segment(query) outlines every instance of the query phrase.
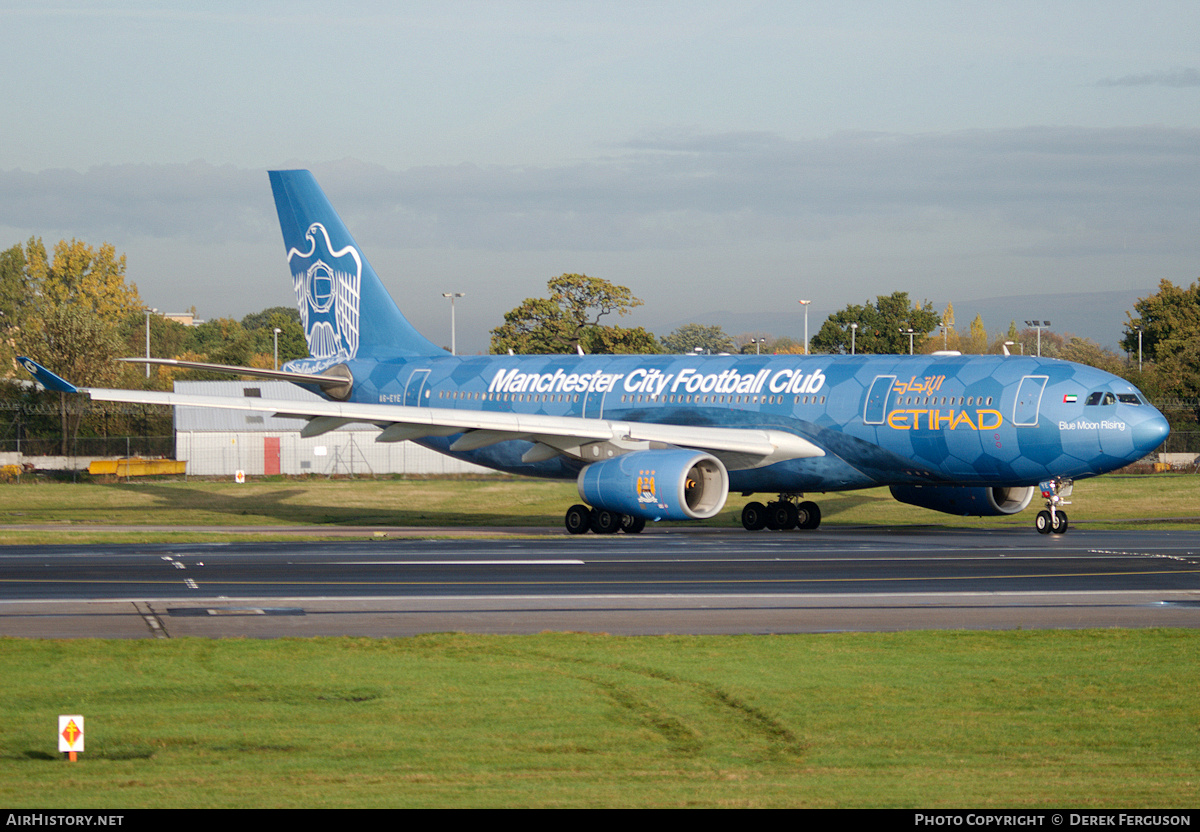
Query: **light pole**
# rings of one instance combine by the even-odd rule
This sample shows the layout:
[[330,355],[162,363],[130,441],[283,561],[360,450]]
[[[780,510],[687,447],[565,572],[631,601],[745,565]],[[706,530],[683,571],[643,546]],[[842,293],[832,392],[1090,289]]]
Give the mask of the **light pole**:
[[1025,325],[1036,328],[1038,333],[1037,348],[1037,353],[1038,357],[1041,357],[1041,331],[1043,327],[1048,327],[1052,324],[1049,320],[1043,321],[1035,320],[1031,321],[1026,320]]
[[1139,373],[1142,373],[1142,348],[1143,328],[1139,326],[1137,327],[1138,333],[1138,365]]
[[278,337],[281,332],[281,328],[273,328],[274,342],[274,365],[275,371],[279,369]]
[[[146,317],[146,358],[150,359],[150,315],[158,312],[157,308],[145,308],[144,310]],[[148,360],[145,368],[146,378],[150,379],[150,364]]]
[[756,355],[760,355],[761,345],[767,339],[759,338],[752,338],[751,341],[755,344],[756,348]]
[[804,307],[805,318],[804,331],[804,353],[807,357],[809,353],[808,322],[808,310],[811,300],[801,300],[797,301]]
[[852,338],[852,355],[855,355],[855,345],[856,331],[858,327],[858,323],[850,323]]
[[898,331],[903,334],[907,333],[909,338],[910,344],[910,355],[914,355],[914,336],[915,330],[911,328],[902,328]]
[[442,296],[451,300],[451,351],[452,355],[456,355],[456,333],[455,310],[455,302],[456,298],[464,297],[464,293],[458,292],[453,292],[449,293],[442,293]]

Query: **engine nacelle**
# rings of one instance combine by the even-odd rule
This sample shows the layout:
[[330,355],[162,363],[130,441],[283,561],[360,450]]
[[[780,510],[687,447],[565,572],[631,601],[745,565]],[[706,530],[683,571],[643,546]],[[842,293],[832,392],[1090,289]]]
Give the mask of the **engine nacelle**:
[[684,450],[650,450],[633,452],[589,465],[580,472],[577,481],[578,491],[583,501],[597,508],[647,519],[678,520],[711,518],[723,508],[728,494],[728,475],[724,466],[717,458],[701,452]]
[[994,516],[1015,514],[1025,509],[1033,498],[1036,487],[907,486],[890,486],[892,496],[900,502],[945,513],[963,516]]

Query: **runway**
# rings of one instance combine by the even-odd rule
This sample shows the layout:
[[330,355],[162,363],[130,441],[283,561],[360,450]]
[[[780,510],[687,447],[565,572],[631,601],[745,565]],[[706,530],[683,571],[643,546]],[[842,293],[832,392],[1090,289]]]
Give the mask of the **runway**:
[[775,633],[932,628],[1191,627],[1200,625],[1200,532],[1074,530],[1063,536],[1041,536],[1029,530],[888,529],[834,527],[809,534],[672,529],[637,535],[448,540],[347,540],[330,543],[265,543],[6,547],[0,551],[0,635],[46,637],[398,636],[438,631],[522,633],[556,630],[640,634],[675,633]]

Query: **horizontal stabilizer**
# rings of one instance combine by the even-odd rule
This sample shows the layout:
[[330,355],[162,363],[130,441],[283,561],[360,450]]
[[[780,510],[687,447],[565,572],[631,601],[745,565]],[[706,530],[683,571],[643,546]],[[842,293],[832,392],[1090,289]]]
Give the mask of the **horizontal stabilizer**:
[[131,357],[116,359],[123,362],[146,364],[237,375],[286,381],[299,384],[309,384],[316,385],[328,390],[337,389],[348,389],[351,382],[345,375],[304,373],[284,370],[276,370],[163,358]]

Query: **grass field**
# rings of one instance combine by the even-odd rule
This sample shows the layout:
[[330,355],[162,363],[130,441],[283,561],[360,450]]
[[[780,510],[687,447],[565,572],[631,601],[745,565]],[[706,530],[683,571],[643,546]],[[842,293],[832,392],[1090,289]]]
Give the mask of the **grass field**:
[[[146,539],[138,527],[179,525],[209,527],[203,532],[174,533],[170,539],[214,539],[224,527],[310,525],[315,538],[332,526],[523,526],[561,528],[564,509],[579,499],[573,483],[503,477],[483,479],[365,479],[347,480],[266,478],[243,484],[217,481],[140,481],[101,483],[26,482],[0,486],[0,543],[37,543],[89,539],[111,542]],[[1160,474],[1140,476],[1108,476],[1077,482],[1069,513],[1075,526],[1200,528],[1200,476]],[[1019,515],[987,518],[963,518],[898,504],[885,488],[810,496],[821,504],[824,524],[913,525],[978,528],[1031,527],[1039,500]],[[695,525],[739,528],[741,508],[748,499],[766,499],[763,495],[747,498],[734,494],[719,517]],[[15,530],[11,525],[122,525],[126,532],[110,533]]]
[[[926,632],[771,637],[433,636],[388,640],[340,639],[265,641],[0,641],[0,803],[12,808],[456,806],[971,807],[1195,807],[1200,800],[1200,700],[1196,695],[1200,632],[1162,631]],[[58,713],[84,714],[88,750],[72,765],[55,752],[54,732]]]
[[[407,639],[56,641],[0,639],[0,804],[18,808],[489,806],[1185,808],[1200,804],[1200,630],[849,633],[812,636],[674,637],[623,638],[574,634],[504,637],[440,634]],[[576,499],[572,485],[500,478],[487,480],[286,480],[250,482],[26,483],[0,486],[0,541],[220,539],[222,527],[311,525],[313,538],[337,526],[560,526],[563,509]],[[1072,523],[1156,527],[1200,527],[1200,477],[1103,477],[1076,484]],[[957,518],[900,505],[880,489],[820,497],[826,524],[1029,527],[1033,512],[1007,518]],[[74,765],[55,753],[54,728],[59,713],[82,713],[87,721],[87,750]],[[712,525],[735,526],[744,498],[736,497]],[[207,527],[197,534],[138,530],[174,523]],[[14,530],[16,524],[81,526],[80,532]],[[87,526],[123,524],[127,531],[98,535]]]

